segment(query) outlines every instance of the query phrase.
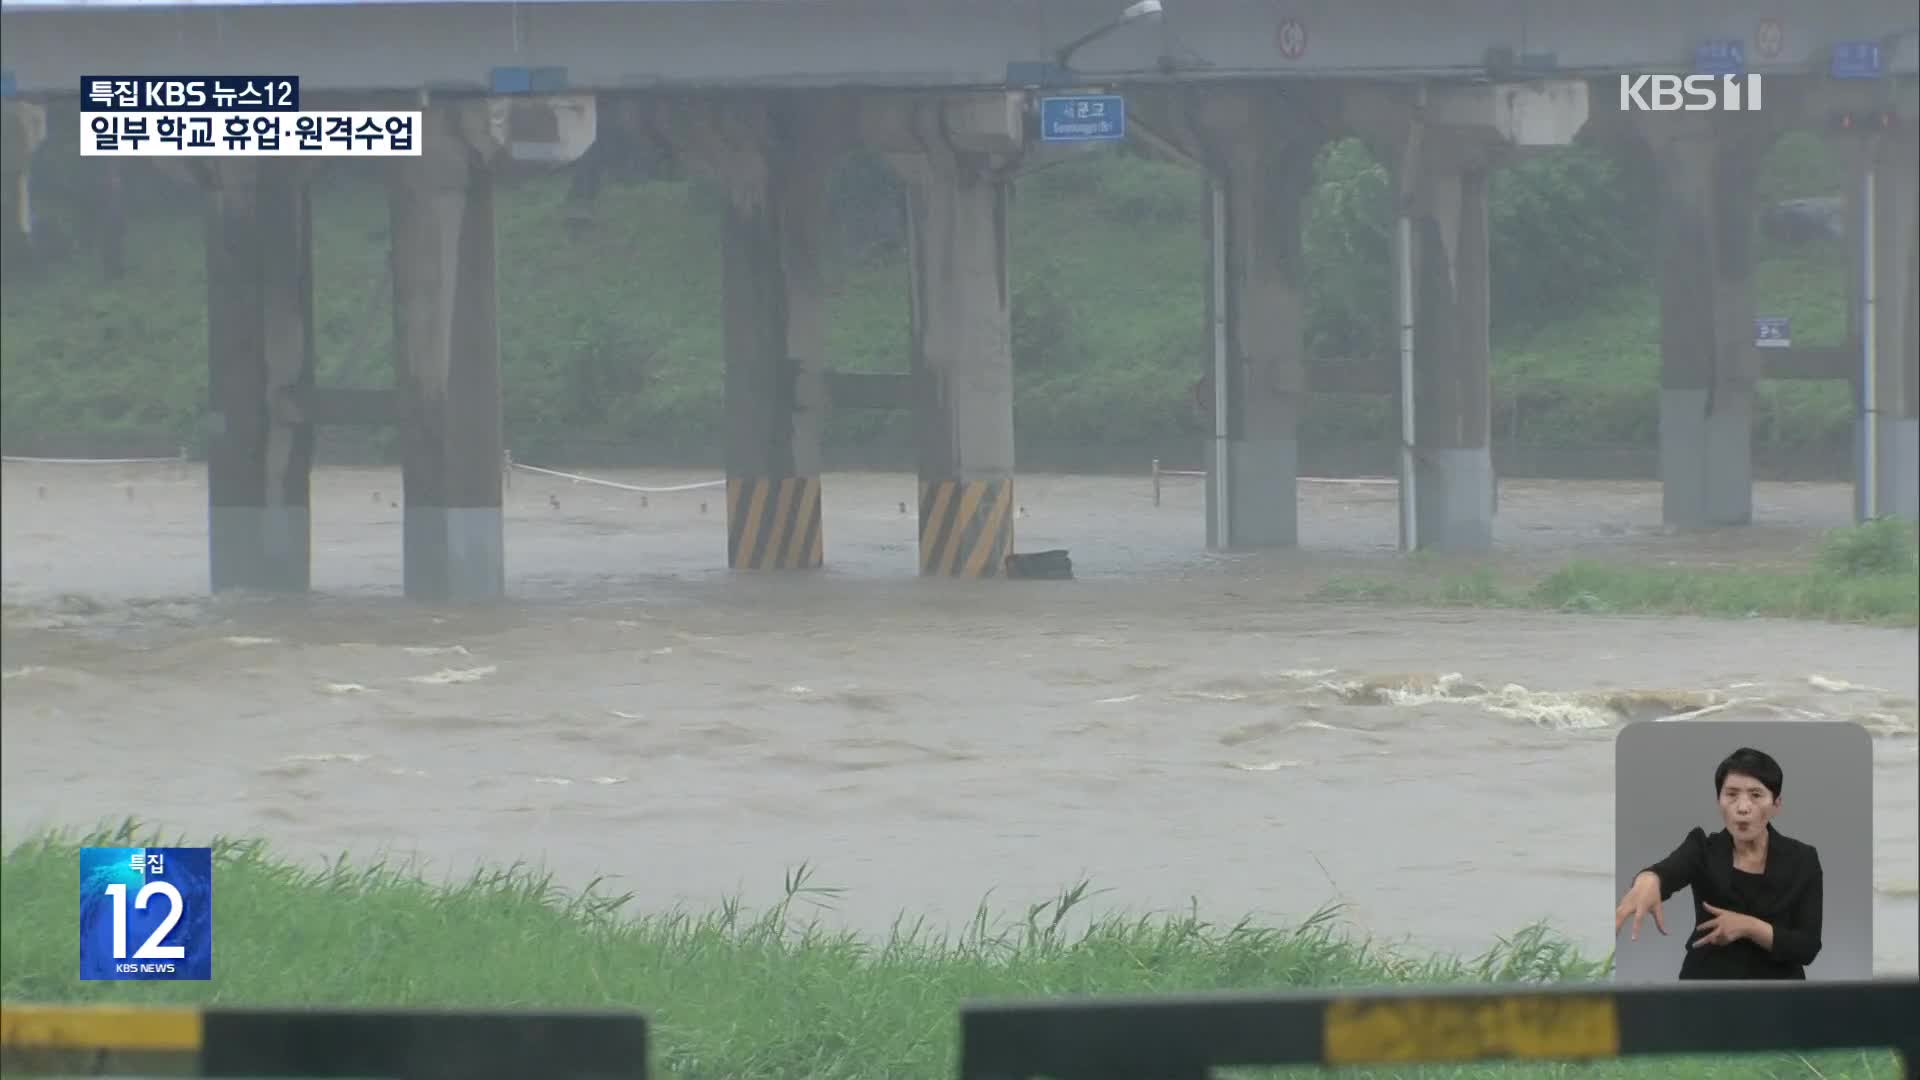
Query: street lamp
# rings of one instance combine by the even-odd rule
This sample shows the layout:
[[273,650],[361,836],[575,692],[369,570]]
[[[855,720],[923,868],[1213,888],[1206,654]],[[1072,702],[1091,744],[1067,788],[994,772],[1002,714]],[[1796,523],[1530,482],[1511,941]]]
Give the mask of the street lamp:
[[1161,0],[1138,0],[1122,11],[1117,18],[1067,43],[1055,51],[1054,60],[1059,69],[1068,70],[1071,56],[1081,48],[1123,26],[1145,19],[1158,19],[1163,13]]

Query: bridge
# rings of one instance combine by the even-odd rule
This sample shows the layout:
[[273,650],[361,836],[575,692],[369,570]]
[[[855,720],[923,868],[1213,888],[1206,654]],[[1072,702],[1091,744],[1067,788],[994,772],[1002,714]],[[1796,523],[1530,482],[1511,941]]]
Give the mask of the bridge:
[[[389,163],[398,385],[370,396],[314,387],[307,165],[293,160],[205,159],[192,172],[209,194],[209,370],[216,424],[208,462],[211,587],[302,590],[308,586],[309,480],[315,425],[383,417],[403,433],[405,592],[428,601],[484,600],[504,595],[502,408],[494,308],[493,177],[574,162],[607,130],[650,140],[722,185],[729,566],[804,570],[824,563],[819,481],[821,419],[833,406],[890,401],[916,409],[923,574],[994,577],[1012,549],[1014,455],[1007,226],[1009,188],[1021,171],[1061,151],[1036,139],[1036,98],[1074,88],[1124,92],[1131,137],[1207,176],[1214,433],[1208,457],[1208,544],[1231,549],[1296,543],[1297,421],[1315,385],[1304,345],[1300,217],[1316,151],[1333,138],[1361,137],[1395,177],[1398,365],[1402,548],[1488,549],[1496,510],[1490,446],[1487,178],[1503,162],[1588,136],[1651,159],[1660,179],[1657,277],[1662,293],[1660,463],[1665,521],[1686,528],[1750,523],[1752,402],[1761,377],[1849,377],[1859,392],[1858,515],[1920,517],[1920,300],[1916,300],[1916,73],[1920,28],[1902,0],[1692,4],[1459,0],[1440,9],[1406,0],[1173,0],[1124,8],[1117,0],[778,0],[276,2],[5,0],[0,6],[9,181],[22,184],[51,99],[76,94],[81,75],[298,74],[308,106],[423,108],[423,155]],[[1757,348],[1748,243],[1758,162],[1786,130],[1827,125],[1838,109],[1872,121],[1829,137],[1852,171],[1849,220],[1856,251],[1848,346],[1815,352]],[[911,262],[912,373],[894,381],[837,379],[826,365],[818,250],[830,170],[855,147],[879,152],[907,184]],[[1618,99],[1619,74],[1692,72],[1700,47],[1734,42],[1767,91],[1760,112],[1627,112]],[[1871,78],[1836,78],[1834,46],[1875,42],[1881,65]]]

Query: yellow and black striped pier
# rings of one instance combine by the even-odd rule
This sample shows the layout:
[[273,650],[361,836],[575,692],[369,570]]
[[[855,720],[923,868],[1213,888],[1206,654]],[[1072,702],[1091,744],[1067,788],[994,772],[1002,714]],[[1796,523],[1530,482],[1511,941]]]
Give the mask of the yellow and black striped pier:
[[1013,483],[1011,478],[991,480],[957,480],[921,481],[919,505],[919,546],[921,575],[968,578],[996,577],[1004,573],[1004,563],[1013,546]]
[[816,476],[790,476],[786,477],[729,477],[727,482],[728,562],[731,569],[758,570],[815,569],[823,565],[823,552],[820,479]]

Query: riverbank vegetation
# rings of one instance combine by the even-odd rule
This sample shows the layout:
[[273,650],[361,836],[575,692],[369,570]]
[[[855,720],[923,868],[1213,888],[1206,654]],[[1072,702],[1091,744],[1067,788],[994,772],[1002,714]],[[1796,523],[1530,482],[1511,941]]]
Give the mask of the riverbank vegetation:
[[[609,143],[596,186],[569,174],[504,180],[497,199],[500,340],[509,441],[519,459],[554,464],[690,464],[717,459],[721,416],[719,197],[663,160]],[[1198,460],[1203,426],[1188,389],[1206,365],[1201,181],[1123,146],[1036,170],[1019,179],[1013,214],[1012,294],[1017,426],[1024,462],[1051,467]],[[200,195],[136,162],[122,163],[121,205],[111,213],[102,164],[74,156],[78,124],[57,116],[35,162],[36,237],[31,249],[10,234],[0,306],[0,418],[13,453],[164,452],[205,442],[205,288]],[[1501,168],[1490,195],[1494,288],[1493,434],[1497,445],[1532,449],[1566,463],[1613,460],[1581,448],[1650,448],[1657,426],[1658,306],[1652,283],[1652,181],[1643,163],[1584,144]],[[1391,204],[1386,173],[1356,141],[1325,149],[1303,229],[1308,298],[1305,332],[1313,354],[1395,370],[1388,265]],[[315,181],[315,322],[322,385],[391,385],[387,204],[374,172],[341,165]],[[908,352],[905,237],[898,184],[875,159],[848,159],[833,186],[835,225],[823,252],[830,289],[828,363],[841,370],[903,370]],[[1839,344],[1845,337],[1843,245],[1825,231],[1757,227],[1756,309],[1791,316],[1795,344]],[[1756,456],[1795,468],[1816,457],[1845,466],[1852,411],[1844,382],[1765,383],[1756,410]],[[1300,439],[1308,459],[1328,446],[1388,446],[1396,430],[1390,398],[1326,394],[1304,411]],[[1769,158],[1760,183],[1762,205],[1839,191],[1837,168],[1814,136],[1790,136]],[[871,465],[910,463],[911,419],[900,412],[838,412],[827,439]],[[365,452],[384,455],[387,434],[331,430],[322,449],[365,438]]]
[[1800,565],[1721,567],[1576,561],[1531,582],[1504,581],[1489,563],[1437,574],[1416,565],[1397,578],[1344,576],[1327,582],[1316,594],[1317,599],[1439,606],[1538,608],[1573,612],[1693,614],[1736,617],[1767,616],[1906,626],[1920,624],[1920,563],[1913,525],[1893,519],[1881,519],[1830,533],[1816,556]]
[[[437,886],[397,865],[340,859],[318,868],[296,868],[256,841],[217,843],[216,973],[210,983],[82,983],[77,980],[73,885],[79,845],[144,846],[165,843],[130,823],[83,839],[42,834],[6,853],[0,887],[0,987],[7,1001],[510,1007],[626,1007],[646,1010],[656,1026],[653,1074],[675,1078],[947,1078],[956,1075],[956,1013],[962,1001],[979,998],[1245,989],[1269,990],[1444,983],[1591,981],[1606,978],[1608,962],[1585,957],[1545,926],[1525,927],[1476,958],[1418,957],[1348,935],[1333,908],[1286,926],[1210,923],[1189,915],[1080,917],[1098,899],[1083,883],[1005,923],[982,914],[957,937],[939,937],[903,920],[889,938],[877,942],[822,928],[809,905],[833,902],[834,890],[816,887],[805,869],[790,873],[779,901],[757,914],[730,900],[708,913],[633,914],[629,897],[594,888],[570,895],[524,866],[483,872],[463,882]],[[1890,1055],[1846,1053],[1552,1066],[1358,1070],[1345,1075],[1377,1077],[1628,1078],[1772,1076],[1884,1077],[1898,1074]]]

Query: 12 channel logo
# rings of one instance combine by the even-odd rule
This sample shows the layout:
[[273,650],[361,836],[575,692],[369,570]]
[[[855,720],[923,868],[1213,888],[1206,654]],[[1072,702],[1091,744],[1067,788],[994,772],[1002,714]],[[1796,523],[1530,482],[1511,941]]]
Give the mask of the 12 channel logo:
[[212,866],[211,847],[81,848],[79,859],[80,900],[79,925],[80,979],[85,980],[209,980],[211,976],[212,930]]

